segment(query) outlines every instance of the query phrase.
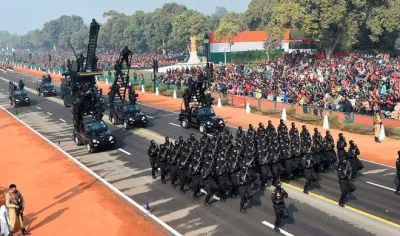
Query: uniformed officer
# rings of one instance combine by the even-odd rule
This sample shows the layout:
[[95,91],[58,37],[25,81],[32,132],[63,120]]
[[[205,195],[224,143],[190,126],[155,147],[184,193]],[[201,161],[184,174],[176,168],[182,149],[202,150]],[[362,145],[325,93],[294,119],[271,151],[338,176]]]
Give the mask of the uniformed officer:
[[164,185],[166,183],[165,178],[166,175],[168,171],[167,168],[167,161],[169,158],[169,152],[167,148],[166,148],[164,144],[161,144],[160,147],[160,151],[158,152],[157,161],[158,159],[158,164],[161,170],[161,181]]
[[344,158],[345,158],[346,153],[345,148],[347,147],[347,143],[345,139],[345,138],[342,133],[339,133],[339,138],[337,142],[337,147],[338,151],[337,152],[339,160],[340,161]]
[[147,151],[150,160],[151,170],[152,178],[155,179],[156,179],[155,172],[157,171],[158,173],[156,166],[157,157],[159,150],[157,146],[156,145],[154,140],[151,140],[150,145],[150,146]]
[[349,142],[350,146],[347,152],[347,158],[349,161],[351,166],[352,172],[350,179],[353,183],[354,182],[358,172],[360,170],[364,167],[363,166],[361,162],[358,158],[358,155],[360,155],[360,152],[357,146],[352,139]]
[[285,204],[284,199],[284,198],[288,198],[288,195],[286,191],[282,188],[281,189],[281,184],[282,183],[278,182],[275,189],[272,193],[271,198],[273,205],[274,210],[276,219],[275,220],[274,225],[274,229],[276,232],[280,232],[279,226],[281,223],[281,218],[287,218],[288,216],[288,211]]
[[243,165],[237,175],[237,180],[241,197],[240,202],[240,212],[244,214],[246,214],[246,210],[245,209],[247,206],[252,196],[251,187],[250,177],[248,173],[248,167],[247,169],[246,165]]
[[314,167],[314,161],[311,156],[311,154],[306,154],[303,165],[304,167],[304,175],[306,179],[306,183],[305,183],[303,192],[306,194],[309,194],[309,189],[312,183],[313,182],[318,180],[318,178],[315,172]]
[[339,201],[339,206],[344,207],[344,202],[347,196],[347,193],[352,192],[356,190],[356,188],[353,183],[349,181],[349,177],[351,172],[351,166],[349,162],[345,159],[342,159],[339,164],[337,170],[338,170],[339,186],[340,184],[341,195]]

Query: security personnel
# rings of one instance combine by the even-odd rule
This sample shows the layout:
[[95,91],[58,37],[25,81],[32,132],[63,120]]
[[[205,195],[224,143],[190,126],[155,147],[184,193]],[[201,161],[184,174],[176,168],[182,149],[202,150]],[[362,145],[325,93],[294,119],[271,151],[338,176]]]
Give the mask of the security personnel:
[[274,225],[274,229],[276,232],[280,232],[279,226],[281,223],[281,218],[287,218],[288,216],[288,211],[285,204],[284,199],[284,198],[288,198],[288,195],[286,191],[282,188],[281,189],[281,184],[282,183],[278,182],[275,189],[274,190],[271,195],[271,199],[272,201],[275,214],[276,217]]
[[189,166],[193,153],[193,149],[192,149],[188,147],[183,147],[181,158],[178,159],[178,164],[177,162],[179,175],[180,183],[180,192],[181,194],[185,194],[184,190],[185,186],[189,181],[190,179],[189,170]]
[[[327,165],[323,167],[326,169],[330,169],[331,165],[335,163],[337,160],[336,154],[335,149],[334,151],[335,145],[334,140],[330,132],[331,131],[326,131],[326,135],[324,139],[324,154],[327,160],[326,164]],[[329,166],[328,165],[328,161],[330,161]]]
[[252,196],[251,187],[250,177],[248,173],[248,167],[245,165],[243,165],[237,175],[237,181],[239,186],[239,190],[241,195],[240,204],[240,212],[244,214],[246,214],[246,210],[245,209],[247,206]]
[[349,181],[349,177],[351,172],[351,166],[349,162],[345,159],[342,159],[339,164],[337,169],[338,173],[339,182],[341,193],[341,197],[340,197],[338,205],[342,207],[344,207],[344,202],[347,196],[347,192],[352,192],[356,190],[356,188],[353,183]]
[[270,156],[268,152],[266,147],[262,150],[257,150],[260,152],[259,155],[260,174],[261,184],[261,188],[264,190],[268,181],[269,180],[273,178],[273,177],[270,165],[271,161]]
[[191,179],[191,188],[193,192],[193,199],[198,201],[199,200],[198,196],[197,196],[200,190],[200,182],[201,178],[200,173],[202,166],[201,158],[199,156],[195,155],[190,165],[189,164],[189,168]]
[[340,161],[345,158],[346,154],[345,148],[347,147],[347,143],[345,139],[345,138],[342,133],[339,133],[339,138],[337,142],[337,147],[338,151],[337,152],[339,160]]
[[122,56],[121,65],[125,60],[128,69],[130,68],[129,61],[129,55],[132,55],[132,51],[130,50],[129,50],[128,46],[124,46],[126,47],[121,51],[120,56],[121,58]]
[[397,177],[398,179],[399,184],[398,185],[395,193],[398,195],[400,195],[400,149],[398,152],[398,158],[396,162]]
[[273,177],[273,185],[275,185],[279,178],[279,176],[280,172],[284,171],[284,169],[280,162],[281,162],[281,153],[278,145],[274,145],[269,151],[271,162],[271,169]]
[[357,176],[358,171],[362,169],[363,167],[362,163],[361,162],[358,158],[358,155],[360,155],[360,152],[357,146],[352,139],[349,142],[350,146],[347,152],[347,158],[349,161],[351,166],[352,172],[350,179],[353,183],[355,181],[355,177]]
[[[201,177],[204,184],[204,189],[207,193],[205,198],[204,205],[211,208],[210,199],[212,195],[212,194],[214,182],[214,169],[212,163],[208,161],[206,161],[204,166],[201,170]],[[224,201],[221,197],[221,201],[224,202]]]
[[311,154],[306,154],[306,156],[303,161],[304,161],[304,165],[303,163],[304,169],[304,175],[306,179],[306,183],[305,183],[303,192],[306,194],[309,194],[309,192],[308,192],[312,182],[317,181],[318,179],[314,169],[314,161],[311,156]]
[[232,153],[228,158],[229,166],[229,179],[232,185],[231,192],[231,196],[232,198],[236,198],[236,196],[238,188],[237,175],[240,170],[240,165],[243,161],[241,155],[242,155],[241,144],[236,142],[236,146],[233,148]]
[[169,144],[173,147],[170,148],[171,155],[167,156],[169,157],[168,161],[170,173],[171,184],[173,188],[176,188],[175,182],[177,181],[178,177],[178,161],[181,157],[181,152],[182,148],[179,146],[179,142],[177,141],[175,141],[175,146],[172,146],[172,144],[173,143]]
[[202,137],[200,139],[200,146],[202,147],[206,146],[209,142],[209,138],[207,134],[205,133],[203,133]]
[[233,137],[232,133],[231,132],[228,127],[225,127],[224,132],[222,136],[222,138],[224,146],[229,146],[227,145],[231,144]]
[[167,149],[172,150],[174,146],[172,142],[170,140],[168,136],[166,136],[165,139],[164,145]]
[[151,146],[147,149],[147,153],[148,155],[150,160],[151,170],[152,178],[155,179],[156,179],[155,172],[157,171],[158,173],[156,166],[157,158],[159,150],[157,146],[156,145],[154,140],[151,140],[150,145]]
[[283,119],[280,119],[280,123],[278,127],[278,134],[282,133],[286,133],[286,134],[288,133],[288,129],[286,125],[287,124],[285,124]]
[[295,123],[293,121],[291,124],[291,128],[289,132],[290,139],[294,139],[292,138],[297,135],[297,136],[299,135],[297,130],[297,132],[296,134],[295,131],[296,130],[298,129],[295,127]]
[[239,126],[237,131],[236,134],[236,138],[235,136],[236,142],[242,143],[241,142],[244,138],[245,136],[242,126]]
[[160,147],[160,151],[158,152],[157,161],[158,159],[158,164],[161,170],[161,181],[164,185],[166,183],[165,178],[166,175],[168,171],[167,168],[167,161],[169,158],[169,152],[167,148],[166,148],[164,144],[161,144]]
[[20,90],[23,90],[25,85],[22,80],[19,80],[19,82],[18,86]]
[[305,125],[304,126],[303,124],[302,129],[300,136],[301,144],[303,151],[304,154],[308,153],[312,145],[312,141],[311,136]]
[[229,179],[229,164],[227,159],[225,158],[229,155],[224,155],[217,159],[215,173],[216,171],[216,178],[220,193],[221,202],[225,202],[225,200],[228,196],[232,185]]
[[192,146],[197,145],[198,141],[195,137],[193,133],[191,133],[190,136],[187,141],[188,145],[194,147]]
[[285,181],[287,182],[293,179],[293,175],[292,172],[294,169],[294,159],[292,156],[292,150],[290,144],[290,142],[286,142],[282,144],[281,145],[281,156],[284,161],[285,177]]
[[380,112],[381,112],[379,108],[375,111],[373,122],[374,121],[375,132],[374,133],[375,138],[375,142],[380,143],[382,142],[379,140],[380,132],[382,124],[382,121]]

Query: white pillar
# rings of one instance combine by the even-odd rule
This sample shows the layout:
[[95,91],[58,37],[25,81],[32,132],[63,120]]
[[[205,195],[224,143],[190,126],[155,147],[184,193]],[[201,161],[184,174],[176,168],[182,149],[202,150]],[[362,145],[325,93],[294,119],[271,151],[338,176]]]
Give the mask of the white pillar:
[[251,112],[250,104],[248,103],[246,103],[246,114],[250,114]]
[[329,123],[328,116],[326,113],[324,116],[323,125],[323,129],[328,130],[329,128]]

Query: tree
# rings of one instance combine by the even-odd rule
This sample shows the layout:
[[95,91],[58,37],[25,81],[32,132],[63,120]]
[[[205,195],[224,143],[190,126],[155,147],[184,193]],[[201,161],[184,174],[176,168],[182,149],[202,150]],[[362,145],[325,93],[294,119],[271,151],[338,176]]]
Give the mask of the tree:
[[172,24],[172,35],[171,33],[172,38],[170,47],[176,49],[180,49],[187,48],[190,52],[189,43],[190,43],[189,38],[195,36],[197,40],[197,45],[202,45],[203,37],[205,33],[206,33],[208,29],[207,20],[205,15],[197,11],[193,10],[188,10],[183,13],[177,16],[174,20]]
[[278,48],[281,46],[283,38],[284,38],[285,31],[286,30],[274,22],[272,21],[270,21],[266,28],[267,33],[267,37],[265,42],[264,44],[264,48],[265,46],[267,56],[267,60],[270,61],[270,50]]
[[252,30],[265,30],[271,18],[273,10],[277,4],[278,0],[252,0],[248,6],[248,8],[245,12],[245,20],[249,29]]
[[231,23],[237,26],[238,26],[239,30],[242,31],[247,30],[247,26],[245,22],[244,15],[245,14],[233,12],[230,12],[224,16],[221,20],[220,25],[223,23]]
[[228,14],[228,12],[226,8],[224,7],[217,6],[215,12],[211,15],[210,20],[210,26],[211,30],[215,30],[218,26],[222,18]]
[[[231,22],[223,21],[222,21],[215,32],[216,39],[219,40],[227,40],[229,44],[230,48],[234,43],[234,39],[238,34],[241,31],[239,26]],[[225,60],[225,64],[226,62],[226,49],[224,52]]]

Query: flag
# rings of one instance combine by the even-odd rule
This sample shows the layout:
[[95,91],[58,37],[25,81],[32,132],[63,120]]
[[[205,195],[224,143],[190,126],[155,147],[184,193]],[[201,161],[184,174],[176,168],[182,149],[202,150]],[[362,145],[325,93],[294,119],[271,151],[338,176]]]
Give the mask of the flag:
[[15,47],[12,47],[12,52],[13,52],[17,51],[13,48]]

